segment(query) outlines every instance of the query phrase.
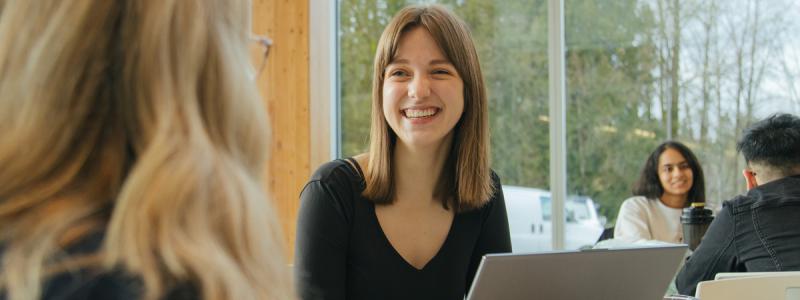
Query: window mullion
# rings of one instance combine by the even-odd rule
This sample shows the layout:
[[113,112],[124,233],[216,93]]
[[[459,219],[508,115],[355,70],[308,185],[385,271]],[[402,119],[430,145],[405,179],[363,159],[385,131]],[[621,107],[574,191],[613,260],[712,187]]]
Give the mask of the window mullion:
[[564,4],[562,0],[548,0],[548,28],[549,100],[550,164],[550,186],[552,197],[552,243],[553,249],[564,249],[565,241],[565,228],[564,207],[567,191],[566,178],[567,174],[566,165],[566,155],[567,151],[566,144],[566,93],[565,63]]

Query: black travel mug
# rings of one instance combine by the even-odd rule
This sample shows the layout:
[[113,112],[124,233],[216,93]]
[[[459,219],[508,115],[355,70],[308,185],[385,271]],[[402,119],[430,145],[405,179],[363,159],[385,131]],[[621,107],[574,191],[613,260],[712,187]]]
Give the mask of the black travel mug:
[[706,232],[713,219],[712,212],[710,209],[706,209],[703,202],[693,202],[690,207],[684,208],[681,216],[681,220],[683,232],[683,237],[684,241],[693,252],[700,243],[702,238]]

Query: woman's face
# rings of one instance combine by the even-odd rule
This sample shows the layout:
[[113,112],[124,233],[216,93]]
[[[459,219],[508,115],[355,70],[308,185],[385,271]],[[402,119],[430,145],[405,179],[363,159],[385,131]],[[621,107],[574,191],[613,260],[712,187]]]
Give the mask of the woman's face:
[[452,64],[445,56],[440,48],[428,31],[423,27],[417,27],[402,34],[398,44],[396,55],[385,69],[382,95],[383,103],[382,107],[385,118],[400,142],[410,146],[435,146],[450,136],[453,129],[461,117],[464,108],[463,81]]
[[688,162],[680,152],[672,148],[668,148],[659,156],[658,167],[658,171],[659,179],[665,194],[676,196],[683,196],[687,195],[693,184],[693,172]]

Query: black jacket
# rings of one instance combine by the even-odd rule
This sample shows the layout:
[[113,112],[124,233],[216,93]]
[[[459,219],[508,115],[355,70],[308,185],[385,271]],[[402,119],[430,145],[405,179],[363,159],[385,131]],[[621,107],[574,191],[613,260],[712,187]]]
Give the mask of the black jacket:
[[693,253],[677,276],[676,285],[679,292],[686,295],[694,295],[697,284],[701,281],[712,280],[717,273],[724,272],[800,271],[800,174],[769,182],[723,203],[723,208],[712,223],[698,248]]

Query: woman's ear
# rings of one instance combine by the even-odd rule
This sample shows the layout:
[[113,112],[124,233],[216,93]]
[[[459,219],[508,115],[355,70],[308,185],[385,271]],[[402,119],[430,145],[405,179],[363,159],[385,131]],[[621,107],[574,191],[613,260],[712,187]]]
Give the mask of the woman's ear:
[[750,190],[758,186],[758,184],[756,178],[756,173],[751,170],[752,169],[746,168],[742,172],[747,184],[747,189]]

